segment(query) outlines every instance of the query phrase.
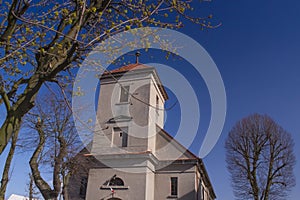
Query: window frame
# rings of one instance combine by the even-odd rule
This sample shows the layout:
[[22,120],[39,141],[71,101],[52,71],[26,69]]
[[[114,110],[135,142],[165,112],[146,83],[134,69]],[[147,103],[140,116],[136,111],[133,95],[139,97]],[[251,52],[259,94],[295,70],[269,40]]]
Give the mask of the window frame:
[[131,85],[124,85],[126,86],[121,86],[120,89],[120,95],[119,102],[122,103],[127,103],[129,102],[130,86]]
[[[119,144],[115,144],[116,146],[121,147],[128,147],[128,126],[123,126],[125,127],[113,127],[113,135],[114,133],[113,137],[121,137],[121,140]],[[114,143],[113,140],[112,143]]]
[[178,177],[170,177],[170,181],[171,181],[170,187],[171,191],[170,191],[171,193],[172,198],[173,196],[177,197],[178,195]]
[[158,95],[156,95],[156,110],[155,108],[156,112],[156,116],[158,119],[159,113],[159,107],[160,103],[159,102],[160,100]]
[[[121,147],[128,147],[128,132],[127,134],[128,131],[127,132],[123,131],[122,132],[122,137],[121,135],[122,139]],[[128,128],[126,129],[128,130]]]

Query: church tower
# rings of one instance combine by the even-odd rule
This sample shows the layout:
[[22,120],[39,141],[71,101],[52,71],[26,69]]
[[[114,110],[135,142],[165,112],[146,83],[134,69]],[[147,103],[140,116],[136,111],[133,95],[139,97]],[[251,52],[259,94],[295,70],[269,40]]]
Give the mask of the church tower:
[[168,97],[166,92],[160,80],[154,67],[148,66],[138,63],[138,58],[136,63],[127,65],[112,71],[104,73],[100,79],[100,89],[97,118],[100,125],[100,130],[95,131],[92,150],[92,154],[96,155],[99,154],[134,153],[150,151],[155,154],[155,149],[156,125],[163,127],[164,119],[164,104]]
[[[109,176],[116,175],[121,181],[126,180],[124,184],[117,188],[119,194],[127,199],[139,199],[154,200],[155,174],[155,167],[157,160],[155,156],[157,126],[163,127],[164,119],[164,104],[168,97],[154,67],[147,66],[139,63],[137,54],[137,62],[105,73],[100,77],[100,89],[97,113],[97,119],[100,126],[100,130],[95,130],[92,146],[92,155],[109,168],[102,169],[102,172],[92,168],[89,173],[89,177],[93,178],[98,177],[98,180],[108,180],[110,177],[105,177],[105,173]],[[90,182],[96,182],[89,179],[87,199],[91,199],[96,198],[88,194],[97,194],[97,188],[90,186]],[[128,185],[139,187],[139,191],[129,190]],[[104,183],[100,189],[105,191],[106,187]]]

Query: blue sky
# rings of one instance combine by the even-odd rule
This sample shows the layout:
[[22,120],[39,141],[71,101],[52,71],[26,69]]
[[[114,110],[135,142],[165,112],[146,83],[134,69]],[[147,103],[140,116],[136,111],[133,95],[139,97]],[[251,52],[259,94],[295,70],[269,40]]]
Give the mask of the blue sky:
[[[223,132],[217,144],[213,150],[204,160],[205,164],[218,199],[223,200],[230,200],[234,199],[229,175],[226,169],[224,143],[228,133],[237,121],[246,116],[255,113],[267,114],[285,129],[291,133],[295,142],[295,151],[297,162],[295,173],[298,183],[300,175],[300,122],[300,33],[300,2],[295,0],[290,1],[268,0],[261,1],[255,0],[251,1],[231,0],[215,0],[209,3],[200,4],[197,0],[193,5],[200,8],[195,10],[201,14],[208,14],[212,13],[216,22],[221,22],[222,26],[216,29],[208,30],[202,30],[187,22],[181,31],[199,42],[208,52],[216,63],[224,81],[227,98],[227,114]],[[23,194],[29,168],[27,160],[23,158],[27,155],[18,155],[14,161],[14,175],[8,189],[8,194],[14,193]],[[210,104],[207,89],[200,77],[194,77],[190,72],[190,80],[199,91],[201,111],[201,130],[198,136],[201,140],[201,133],[205,131],[209,122],[210,114]],[[295,200],[300,196],[300,184],[297,184],[288,199]],[[166,128],[170,132],[176,130],[176,123],[169,123]],[[197,139],[191,147],[191,151],[198,152],[199,144]],[[148,61],[143,53],[140,62]],[[170,114],[176,114],[176,107]]]
[[[295,175],[299,183],[300,171],[299,157],[300,147],[300,125],[299,121],[300,117],[300,92],[299,88],[300,84],[300,24],[299,20],[300,16],[300,3],[297,1],[269,1],[214,1],[210,3],[211,11],[216,19],[222,21],[222,26],[215,30],[203,31],[195,31],[188,29],[185,33],[191,36],[204,46],[216,63],[221,73],[226,88],[227,100],[227,115],[225,125],[221,137],[213,151],[204,159],[210,177],[217,195],[221,199],[229,200],[233,198],[232,190],[228,172],[226,171],[225,162],[224,142],[229,131],[239,119],[256,112],[269,115],[284,128],[292,134],[295,142],[295,153],[297,157],[297,164],[295,168]],[[291,193],[290,199],[298,199],[300,194],[300,186],[298,183]]]

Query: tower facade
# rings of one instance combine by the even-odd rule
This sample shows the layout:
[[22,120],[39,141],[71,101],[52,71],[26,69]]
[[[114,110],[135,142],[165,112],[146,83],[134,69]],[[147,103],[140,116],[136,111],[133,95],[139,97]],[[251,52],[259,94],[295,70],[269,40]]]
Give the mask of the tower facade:
[[[158,162],[154,156],[156,148],[156,136],[157,126],[163,126],[164,120],[164,104],[168,97],[156,72],[155,68],[140,64],[135,63],[103,74],[100,80],[100,89],[97,116],[98,122],[100,126],[100,130],[95,130],[92,148],[92,154],[106,166],[101,169],[102,173],[97,169],[90,170],[89,180],[97,177],[97,180],[107,181],[111,175],[115,175],[122,179],[124,183],[115,188],[120,196],[126,199],[141,199],[154,200],[154,188],[155,166]],[[87,199],[93,199],[97,197],[93,194],[98,194],[101,190],[88,184]],[[140,189],[131,191],[125,183]],[[105,184],[102,184],[102,192],[106,189]]]
[[150,151],[155,154],[156,139],[156,125],[163,127],[164,119],[164,104],[168,97],[166,92],[156,72],[155,68],[136,63],[105,73],[100,80],[100,90],[97,115],[99,126],[99,130],[95,131],[92,150],[92,154],[101,154],[134,153]]

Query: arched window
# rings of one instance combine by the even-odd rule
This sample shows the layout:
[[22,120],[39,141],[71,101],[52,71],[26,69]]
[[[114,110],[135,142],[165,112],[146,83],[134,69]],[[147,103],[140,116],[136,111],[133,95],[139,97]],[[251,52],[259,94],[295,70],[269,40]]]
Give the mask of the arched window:
[[124,186],[124,182],[121,178],[117,177],[114,177],[110,180],[109,185],[110,186]]

